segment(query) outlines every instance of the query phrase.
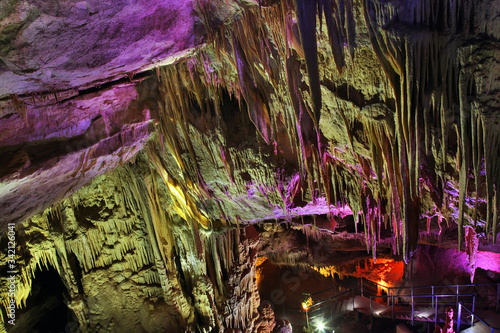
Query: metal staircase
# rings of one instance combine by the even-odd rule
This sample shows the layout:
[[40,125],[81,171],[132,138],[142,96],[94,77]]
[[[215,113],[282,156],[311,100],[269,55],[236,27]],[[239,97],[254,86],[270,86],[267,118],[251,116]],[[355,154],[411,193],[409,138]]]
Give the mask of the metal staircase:
[[[500,322],[500,316],[498,312],[500,300],[500,284],[479,284],[436,286],[410,287],[388,288],[362,279],[360,287],[344,290],[333,296],[319,301],[312,305],[309,310],[309,319],[313,321],[319,318],[328,318],[332,320],[351,312],[358,312],[376,318],[385,318],[408,321],[413,325],[415,321],[429,323],[428,328],[438,324],[442,325],[445,320],[445,309],[448,305],[455,309],[455,323],[457,332],[477,332],[500,333],[500,323],[495,321],[496,317]],[[495,311],[490,310],[487,317],[483,312],[475,310],[478,293],[478,288],[491,288],[496,285],[496,298]],[[321,295],[316,295],[319,300]]]

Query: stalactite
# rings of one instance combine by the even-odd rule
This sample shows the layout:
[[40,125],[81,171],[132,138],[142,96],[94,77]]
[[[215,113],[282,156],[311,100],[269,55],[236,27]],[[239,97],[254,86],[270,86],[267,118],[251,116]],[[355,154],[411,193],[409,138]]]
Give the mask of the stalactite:
[[203,194],[189,182],[184,185],[177,182],[174,177],[170,176],[158,152],[151,148],[148,151],[148,156],[168,188],[172,201],[176,204],[174,207],[177,213],[185,220],[192,220],[200,224],[205,228],[208,228],[210,223],[204,212],[196,206],[196,201],[188,191],[194,191],[198,200],[203,199]]
[[[66,242],[67,251],[73,252],[86,271],[122,259],[134,270],[155,261],[165,285],[167,268],[173,270],[172,259],[166,254],[174,241],[164,225],[177,218],[186,223],[195,241],[198,255],[204,255],[203,231],[211,229],[214,222],[229,225],[240,221],[225,210],[231,209],[223,202],[213,203],[211,191],[218,187],[229,196],[246,192],[246,186],[254,186],[270,206],[281,204],[284,210],[291,208],[295,197],[301,195],[305,202],[325,195],[328,204],[349,204],[354,213],[357,231],[359,219],[365,230],[366,243],[375,257],[382,219],[390,224],[395,238],[395,252],[402,246],[405,257],[414,247],[409,241],[414,240],[419,217],[420,164],[434,159],[439,171],[434,175],[438,188],[447,182],[445,172],[449,155],[448,134],[458,113],[463,116],[459,123],[460,157],[460,212],[469,216],[467,182],[474,181],[477,194],[481,185],[480,178],[484,176],[487,192],[487,215],[477,217],[485,220],[485,235],[496,238],[499,205],[497,150],[489,148],[499,146],[498,127],[477,107],[470,105],[469,96],[474,96],[474,72],[454,59],[448,65],[441,55],[456,47],[456,43],[443,33],[472,29],[470,21],[471,1],[421,1],[417,3],[365,2],[363,10],[372,45],[389,80],[396,100],[396,107],[380,115],[369,117],[374,105],[354,107],[336,98],[337,111],[342,119],[350,147],[349,163],[335,155],[333,145],[318,144],[318,129],[322,102],[317,52],[316,15],[325,20],[334,60],[340,74],[349,60],[344,53],[344,39],[353,60],[355,39],[354,1],[295,0],[302,45],[298,45],[291,4],[285,0],[275,7],[241,13],[235,23],[210,32],[206,46],[188,60],[181,60],[170,69],[163,68],[156,71],[159,88],[164,100],[159,105],[161,137],[154,150],[148,151],[153,180],[158,173],[168,190],[174,213],[163,213],[157,193],[159,184],[151,183],[131,190],[127,181],[122,181],[120,201],[135,215],[149,220],[152,249],[147,243],[122,241],[109,256],[102,256],[104,240],[99,234],[117,231],[106,240],[114,245],[122,235],[129,235],[135,228],[133,220],[111,219]],[[221,108],[224,93],[238,101],[266,144],[277,142],[278,126],[284,126],[300,178],[293,183],[284,175],[282,182],[268,182],[274,175],[248,171],[251,181],[244,181],[238,173],[250,159],[228,147],[222,133],[225,126]],[[201,149],[227,174],[219,177],[238,187],[233,193],[223,184],[207,184],[199,162]],[[211,246],[214,262],[220,262],[226,273],[234,267],[233,250],[238,241],[222,237]],[[410,23],[434,30],[427,37],[398,35],[391,29],[404,18],[412,18]],[[199,108],[202,126],[216,128],[204,139],[199,139],[188,118],[188,111]],[[366,137],[370,156],[362,156],[356,147],[355,126],[361,126]],[[309,88],[304,84],[300,68],[303,59],[306,65],[309,78]],[[354,99],[350,83],[346,79],[347,99]],[[85,156],[79,169],[85,170],[90,156]],[[208,219],[212,204],[219,216]],[[317,236],[308,225],[305,231],[312,238]],[[154,207],[154,216],[146,216],[147,207]],[[60,218],[60,209],[54,207],[53,214]],[[293,262],[300,260],[298,256],[285,259]],[[437,210],[443,203],[435,198]],[[217,283],[222,291],[222,282],[217,276]],[[461,216],[459,231],[464,223]],[[126,255],[134,251],[134,258]]]
[[[298,67],[288,63],[294,58],[289,56],[286,65],[278,55],[289,54],[287,38],[292,36],[286,32],[293,30],[293,22],[285,12],[288,8],[283,4],[274,8],[262,9],[263,18],[274,18],[263,23],[251,10],[240,17],[242,21],[235,24],[231,32],[224,28],[219,31],[211,31],[207,50],[202,50],[187,64],[182,62],[177,65],[175,72],[164,72],[161,82],[168,82],[160,90],[169,102],[160,108],[166,113],[160,128],[170,151],[187,183],[204,182],[199,170],[193,171],[186,165],[193,165],[195,169],[197,164],[195,155],[187,137],[188,129],[185,116],[181,115],[195,99],[201,108],[204,100],[212,100],[217,111],[220,99],[220,92],[222,87],[239,98],[243,97],[251,112],[260,112],[254,101],[260,101],[266,106],[269,102],[268,92],[270,87],[263,83],[263,76],[259,68],[264,68],[264,74],[270,78],[274,89],[278,91],[285,78],[279,76],[279,67],[287,69],[287,79],[292,108],[285,108],[282,115],[271,108],[257,116],[264,126],[259,125],[255,117],[250,116],[265,140],[269,142],[270,136],[266,136],[263,129],[268,133],[276,133],[277,115],[285,120],[290,142],[297,153],[303,181],[308,187],[300,189],[313,199],[321,195],[327,194],[327,201],[331,203],[330,184],[333,188],[334,201],[341,202],[348,189],[338,191],[342,185],[337,184],[346,180],[330,176],[328,170],[323,163],[324,152],[316,152],[317,138],[313,124],[314,117],[308,118],[308,106],[303,101],[301,90],[300,72],[292,73]],[[337,38],[346,34],[346,30],[352,31],[353,20],[352,13],[345,15],[346,7],[352,7],[351,2],[335,4],[335,11],[326,4],[322,7],[325,14],[328,26],[337,25]],[[213,68],[211,58],[214,53],[218,61],[229,64],[225,67]],[[193,163],[186,162],[181,155],[183,151],[188,151]],[[199,194],[194,192],[192,210],[200,200]],[[274,203],[267,191],[261,191],[270,204]],[[253,36],[248,33],[247,26],[257,27],[254,31]],[[355,195],[346,193],[355,206]],[[343,36],[340,45],[336,45],[336,49],[343,50]],[[226,216],[223,210],[223,206],[218,203],[222,217]],[[179,201],[187,200],[189,189]],[[264,24],[272,27],[271,36]],[[178,211],[180,215],[187,207],[180,207]],[[277,29],[286,33],[281,35],[273,29]],[[286,39],[271,37],[287,35]],[[231,169],[228,163],[223,163],[226,169]],[[349,41],[354,41],[354,35],[350,34]],[[169,176],[168,183],[176,178]],[[315,27],[316,16],[311,21]],[[275,21],[276,17],[286,22]],[[258,189],[265,188],[259,183]],[[278,194],[276,189],[270,192]],[[170,124],[168,119],[175,119]],[[231,179],[237,184],[238,179]],[[314,179],[320,180],[315,184]]]
[[312,99],[314,114],[314,120],[317,128],[320,117],[322,103],[321,98],[320,79],[319,75],[317,49],[316,28],[317,4],[317,0],[294,0],[301,40],[302,47],[306,61],[309,79],[309,83]]
[[[459,242],[461,242],[464,222],[464,214],[469,211],[467,185],[470,179],[469,174],[473,170],[476,193],[480,182],[482,148],[485,141],[480,138],[485,129],[478,121],[468,99],[470,87],[475,87],[474,75],[463,52],[457,52],[459,45],[449,34],[464,29],[466,34],[471,32],[472,26],[469,18],[474,10],[474,4],[469,1],[451,4],[439,1],[425,1],[416,3],[407,2],[399,4],[371,2],[364,5],[364,16],[369,29],[372,45],[391,83],[396,99],[396,128],[397,150],[389,151],[388,158],[385,163],[392,190],[392,207],[402,220],[403,248],[411,251],[415,246],[420,210],[420,202],[419,181],[421,177],[419,167],[426,159],[433,158],[436,162],[436,191],[444,188],[447,159],[449,155],[448,134],[451,129],[450,119],[460,115],[459,152],[461,159],[460,167]],[[414,25],[419,25],[431,28],[432,32],[424,34],[408,34],[403,37],[393,32],[391,25],[399,21]],[[436,207],[442,208],[441,195],[437,194],[433,197]],[[392,165],[396,162],[395,156],[402,171],[400,176]],[[403,210],[398,202],[411,203]],[[444,53],[451,54],[451,60],[445,61]],[[379,175],[380,167],[375,164],[375,169]],[[485,230],[491,230],[487,220]],[[425,142],[424,149],[419,146],[420,142]],[[384,31],[379,28],[383,26],[389,27]],[[375,142],[372,153],[377,151]],[[487,197],[492,198],[493,190]],[[407,246],[406,241],[414,242]],[[404,250],[405,255],[410,252]]]
[[272,136],[272,132],[269,115],[266,103],[264,102],[258,89],[253,82],[252,77],[247,71],[249,66],[252,66],[245,57],[243,50],[238,40],[236,38],[233,42],[234,46],[234,53],[242,95],[248,103],[248,110],[250,118],[267,144],[269,144]]
[[484,142],[488,142],[488,145],[484,144],[484,157],[485,173],[487,192],[487,211],[485,231],[487,240],[489,237],[491,227],[493,242],[496,242],[496,235],[497,227],[499,222],[498,218],[499,206],[500,176],[500,164],[498,160],[499,153],[500,137],[498,123],[492,122],[485,117],[484,116],[482,125],[483,127],[483,138]]
[[302,229],[305,235],[308,239],[312,239],[316,242],[318,242],[322,237],[323,232],[316,227],[311,225],[304,225]]
[[461,76],[459,84],[461,88],[460,99],[461,108],[460,109],[460,153],[461,157],[460,170],[460,186],[459,209],[459,217],[458,226],[459,232],[458,247],[461,248],[463,223],[465,211],[465,200],[469,178],[468,175],[471,161],[470,154],[471,156],[470,139],[470,125],[468,121],[470,117],[470,106],[466,99],[469,93],[466,91],[467,83],[463,82],[464,79]]
[[287,266],[294,266],[301,267],[307,265],[304,258],[307,258],[307,253],[303,252],[296,252],[292,253],[286,252],[279,253],[273,252],[266,252],[265,255],[273,264],[280,266],[280,265]]
[[473,228],[467,225],[465,232],[465,237],[467,258],[469,262],[470,270],[471,271],[470,276],[471,283],[473,282],[476,269],[476,261],[478,249],[479,241],[475,232]]
[[[166,218],[161,208],[158,196],[158,186],[155,180],[147,187],[132,176],[134,188],[140,193],[137,197],[139,203],[143,208],[142,210],[151,244],[153,254],[148,254],[150,260],[155,262],[160,279],[165,301],[169,307],[172,314],[180,315],[184,323],[191,324],[194,320],[194,312],[192,304],[188,300],[181,287],[177,275],[177,270],[172,255],[174,243],[170,228],[165,225]],[[139,191],[140,185],[144,186],[143,191]]]

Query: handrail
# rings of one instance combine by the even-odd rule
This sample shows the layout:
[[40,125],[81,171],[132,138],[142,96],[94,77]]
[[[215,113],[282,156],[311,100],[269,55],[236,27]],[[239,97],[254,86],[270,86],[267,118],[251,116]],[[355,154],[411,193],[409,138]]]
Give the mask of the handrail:
[[[429,295],[415,295],[411,296],[412,300],[412,301],[407,302],[403,302],[410,304],[410,303],[414,303],[413,300],[415,298],[432,298],[433,302],[431,303],[417,303],[420,304],[431,304],[434,306],[434,298],[447,297],[457,297],[457,295],[455,294],[443,294],[433,295],[427,294]],[[394,299],[394,298],[401,297],[397,295],[384,295],[382,296],[369,296],[370,299],[385,298],[389,299],[390,297],[392,300],[391,304],[395,304]],[[458,297],[470,297],[474,298],[478,295],[474,294],[459,294]],[[444,304],[455,304],[456,302],[452,303],[448,302]],[[388,306],[390,305],[388,302]]]
[[[408,286],[392,287],[388,287],[376,282],[366,279],[369,282],[379,286],[388,290],[388,291],[392,290],[411,289],[437,288],[449,288],[464,287],[495,286],[499,286],[500,284],[500,283],[476,284],[465,284],[443,285],[437,285],[415,286]],[[364,279],[366,278],[361,278]]]
[[[351,295],[355,296],[356,292],[352,290],[348,289],[348,290],[344,291],[329,298],[313,304],[306,311],[306,316],[308,316],[308,320],[310,320],[317,317],[317,316],[321,316],[321,311],[323,310],[323,306],[330,303],[334,300],[341,297],[342,296]],[[352,297],[353,301],[353,309],[354,307],[354,297]],[[330,314],[331,312],[331,307],[330,309]],[[311,313],[310,315],[308,314]]]
[[354,294],[354,291],[350,290],[348,290],[333,296],[325,300],[312,304],[309,308],[309,309],[320,306],[322,304],[335,299],[341,296],[349,294]]
[[[473,297],[472,306],[474,310],[475,305],[475,301],[476,295],[474,294],[458,294],[460,295],[452,294],[440,294],[438,295],[411,295],[411,302],[408,302],[409,305],[411,305],[411,320],[413,325],[415,314],[415,304],[420,305],[428,304],[432,304],[434,312],[434,317],[435,325],[437,322],[437,316],[438,298],[453,297],[457,297],[457,302],[458,306],[462,303],[458,301],[458,297]],[[370,315],[373,316],[373,298],[383,298],[392,299],[391,303],[392,307],[392,319],[396,318],[395,317],[394,298],[400,296],[394,295],[386,295],[382,296],[369,296],[370,302]],[[433,303],[415,303],[413,298],[432,298]],[[472,317],[474,319],[474,313]],[[444,304],[449,304],[448,302]]]
[[[413,290],[418,289],[423,289],[428,288],[432,290],[432,295],[436,295],[435,289],[440,288],[456,288],[456,295],[460,295],[459,288],[468,287],[474,287],[497,286],[497,293],[495,309],[496,312],[500,312],[500,282],[498,283],[465,284],[443,285],[414,286],[392,287],[387,287],[378,283],[373,281],[367,280],[371,283],[386,289],[389,295],[393,295],[393,290],[400,290],[407,289],[411,290],[413,294]],[[363,295],[363,283],[361,283],[361,295]],[[409,295],[399,295],[402,296],[407,296],[411,297],[412,295],[408,294]],[[362,282],[364,278],[361,278]],[[458,304],[458,298],[457,301]]]
[[[466,310],[471,314],[473,318],[477,318],[479,320],[484,324],[490,328],[491,328],[491,333],[493,333],[495,329],[496,330],[500,330],[500,328],[493,326],[489,324],[484,320],[480,318],[477,314],[475,314],[473,310],[470,310],[466,307],[460,302],[458,302],[457,329],[458,332],[460,332],[461,320],[461,314],[462,308]],[[474,326],[474,320],[471,320],[471,327]]]
[[[387,301],[392,300],[392,316],[394,319],[394,297],[411,297],[411,302],[407,302],[412,306],[412,315],[411,320],[414,321],[415,304],[420,305],[427,304],[429,303],[415,303],[414,298],[432,298],[432,306],[434,309],[434,320],[437,324],[438,314],[438,298],[451,297],[456,297],[456,302],[452,302],[459,307],[459,324],[460,322],[460,312],[462,307],[471,313],[472,320],[471,321],[473,326],[475,316],[489,327],[492,326],[486,323],[474,313],[476,294],[459,294],[459,287],[468,287],[497,286],[497,302],[496,307],[498,313],[500,289],[500,283],[479,284],[445,285],[421,286],[391,287],[387,287],[372,281],[366,280],[373,284],[384,288],[388,291],[388,295],[370,296],[370,312],[373,316],[372,299],[375,298],[387,298]],[[322,306],[342,296],[350,294],[356,294],[355,290],[349,289],[345,291],[314,304],[310,308],[311,310]],[[459,303],[459,298],[463,297],[472,297],[472,311],[468,309],[463,305],[463,301]],[[456,293],[450,294],[440,294],[435,292],[435,288],[456,288]],[[413,291],[416,289],[424,289],[426,288],[431,289],[433,294],[415,295]],[[391,292],[394,290],[401,290],[404,289],[411,289],[411,295],[395,295]],[[329,288],[313,294],[316,295],[335,288]],[[363,296],[363,283],[364,277],[361,280],[361,296]],[[500,329],[493,327],[492,332]],[[354,305],[354,297],[353,299],[353,307]]]
[[[442,288],[467,287],[488,286],[496,286],[500,284],[500,283],[491,283],[487,284],[465,284],[445,285],[438,285],[418,286],[412,286],[392,287],[385,287],[389,290],[398,289],[415,289],[432,288],[430,287],[438,288]],[[375,282],[372,282],[379,285],[383,287],[385,286],[383,286]]]
[[[435,295],[430,294],[427,294],[423,295],[414,295],[411,297],[425,297],[429,298],[438,297],[455,297],[458,295],[454,294],[433,294]],[[385,295],[381,296],[370,296],[370,298],[391,298],[400,297],[400,295]],[[460,294],[457,296],[462,297],[467,297],[478,296],[475,294]]]

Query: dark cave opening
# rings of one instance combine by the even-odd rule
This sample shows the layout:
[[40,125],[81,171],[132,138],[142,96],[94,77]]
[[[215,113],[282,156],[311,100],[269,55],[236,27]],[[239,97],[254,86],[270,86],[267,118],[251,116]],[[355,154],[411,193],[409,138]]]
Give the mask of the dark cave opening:
[[36,271],[32,284],[31,293],[27,300],[26,305],[23,309],[19,309],[16,315],[17,319],[16,324],[9,332],[53,333],[66,332],[79,332],[79,325],[76,316],[72,310],[68,308],[67,303],[70,298],[65,286],[58,273],[53,267],[49,266],[48,268]]
[[78,288],[79,295],[80,294],[84,294],[84,288],[83,290],[82,280],[83,276],[81,267],[79,262],[78,259],[74,253],[69,253],[68,256],[68,262],[73,272]]
[[[179,275],[179,281],[183,290],[185,291],[191,291],[191,289],[185,276],[182,267],[181,259],[176,250],[174,249],[173,253],[174,261],[176,268],[177,271]],[[188,289],[189,286],[189,290]]]

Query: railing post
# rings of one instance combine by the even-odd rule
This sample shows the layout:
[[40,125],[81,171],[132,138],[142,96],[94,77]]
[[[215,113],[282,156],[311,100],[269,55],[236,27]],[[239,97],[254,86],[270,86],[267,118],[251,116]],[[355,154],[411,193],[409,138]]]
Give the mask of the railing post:
[[497,290],[496,307],[496,311],[497,313],[500,312],[500,283],[498,283],[497,286]]
[[360,282],[361,295],[363,298],[363,277],[362,279],[361,277]]
[[458,307],[459,301],[459,285],[457,285],[456,288],[456,308]]
[[460,303],[458,303],[458,307],[457,324],[457,332],[460,332],[461,318],[462,304]]
[[372,296],[370,296],[370,315],[373,316],[373,309],[372,300]]
[[437,319],[438,315],[437,311],[438,305],[438,299],[436,294],[435,298],[434,307],[435,305],[435,310],[434,317],[435,315],[434,323],[436,327],[437,324]]
[[471,328],[474,324],[474,320],[475,306],[475,300],[476,296],[474,294],[473,299],[472,309],[471,324]]
[[[394,300],[393,298],[391,302],[392,304],[392,320],[396,319],[395,318],[395,309],[394,304]],[[392,298],[394,297],[393,295]]]
[[434,307],[434,295],[435,289],[434,291],[434,286],[431,287],[432,291],[432,298],[431,296],[432,302],[431,300],[432,304],[432,307]]

